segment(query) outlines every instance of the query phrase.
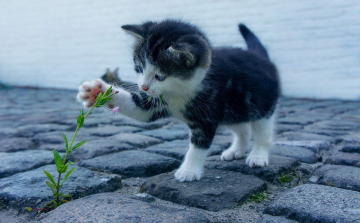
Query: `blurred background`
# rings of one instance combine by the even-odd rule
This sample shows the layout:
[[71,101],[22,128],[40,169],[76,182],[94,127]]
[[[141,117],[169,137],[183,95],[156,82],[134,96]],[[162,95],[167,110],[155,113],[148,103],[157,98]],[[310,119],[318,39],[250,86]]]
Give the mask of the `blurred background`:
[[245,47],[245,43],[238,31],[237,24],[241,22],[246,24],[260,39],[268,50],[272,60],[278,67],[281,77],[284,95],[289,97],[327,99],[333,98],[355,100],[360,100],[360,2],[356,0],[306,0],[296,1],[274,0],[226,0],[222,1],[210,0],[195,1],[187,0],[135,0],[131,1],[117,0],[104,0],[100,1],[90,0],[50,0],[18,0],[14,1],[0,0],[0,83],[12,86],[24,86],[69,89],[76,89],[82,82],[99,78],[108,67],[112,70],[119,67],[119,76],[124,80],[136,81],[136,75],[133,69],[132,54],[133,39],[120,29],[120,25],[140,23],[147,20],[158,21],[167,18],[176,18],[197,24],[207,34],[213,46],[228,46]]

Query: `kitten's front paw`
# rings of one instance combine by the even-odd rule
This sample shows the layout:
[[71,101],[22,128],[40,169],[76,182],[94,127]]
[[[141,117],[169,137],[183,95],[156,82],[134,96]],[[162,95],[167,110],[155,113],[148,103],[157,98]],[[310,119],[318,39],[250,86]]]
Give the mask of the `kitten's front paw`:
[[96,80],[91,82],[92,83],[88,82],[82,83],[84,84],[79,87],[79,92],[77,96],[78,101],[82,102],[85,107],[92,107],[95,103],[96,98],[100,92],[104,93],[110,86],[103,81],[99,79]]
[[243,157],[245,155],[244,152],[235,149],[231,147],[226,150],[222,152],[221,159],[222,160],[226,161],[230,161],[235,159],[239,159]]
[[175,179],[176,179],[181,182],[187,181],[200,180],[202,174],[202,170],[201,169],[191,170],[180,167],[181,168],[177,170],[175,174]]
[[249,155],[246,160],[246,164],[247,164],[251,167],[260,167],[267,166],[269,164],[268,157],[268,152],[264,151],[259,152],[259,151],[256,152],[252,151]]

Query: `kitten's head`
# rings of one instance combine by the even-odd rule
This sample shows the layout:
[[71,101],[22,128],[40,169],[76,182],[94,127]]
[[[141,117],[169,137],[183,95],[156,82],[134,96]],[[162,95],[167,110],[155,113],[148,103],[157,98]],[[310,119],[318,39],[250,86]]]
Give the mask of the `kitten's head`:
[[138,25],[124,25],[122,28],[137,39],[134,48],[134,56],[135,70],[138,74],[138,84],[139,88],[154,96],[161,94],[169,95],[190,94],[198,88],[208,69],[211,63],[211,50],[209,42],[203,33],[196,27],[187,23],[174,20],[166,20],[160,23],[148,22]]
[[112,72],[111,73],[110,69],[107,69],[105,73],[101,78],[101,79],[110,84],[119,84],[121,83],[121,79],[119,78],[118,73],[119,68],[117,68]]

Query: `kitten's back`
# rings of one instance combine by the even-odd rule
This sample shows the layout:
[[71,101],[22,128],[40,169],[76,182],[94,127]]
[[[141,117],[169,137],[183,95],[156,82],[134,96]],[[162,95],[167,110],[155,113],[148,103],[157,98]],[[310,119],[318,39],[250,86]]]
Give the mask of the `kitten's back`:
[[102,80],[109,84],[115,85],[116,86],[121,87],[129,91],[135,91],[137,90],[137,86],[136,83],[129,82],[121,80],[118,74],[118,68],[117,68],[112,72],[108,69],[107,69],[105,74],[101,77]]

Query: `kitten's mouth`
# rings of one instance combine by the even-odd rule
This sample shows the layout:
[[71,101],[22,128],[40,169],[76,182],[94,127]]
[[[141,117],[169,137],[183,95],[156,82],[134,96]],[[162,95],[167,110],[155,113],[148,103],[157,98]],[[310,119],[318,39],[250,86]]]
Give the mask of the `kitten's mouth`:
[[162,93],[158,91],[154,90],[150,90],[146,92],[147,94],[153,97],[160,97],[158,96],[162,95]]

